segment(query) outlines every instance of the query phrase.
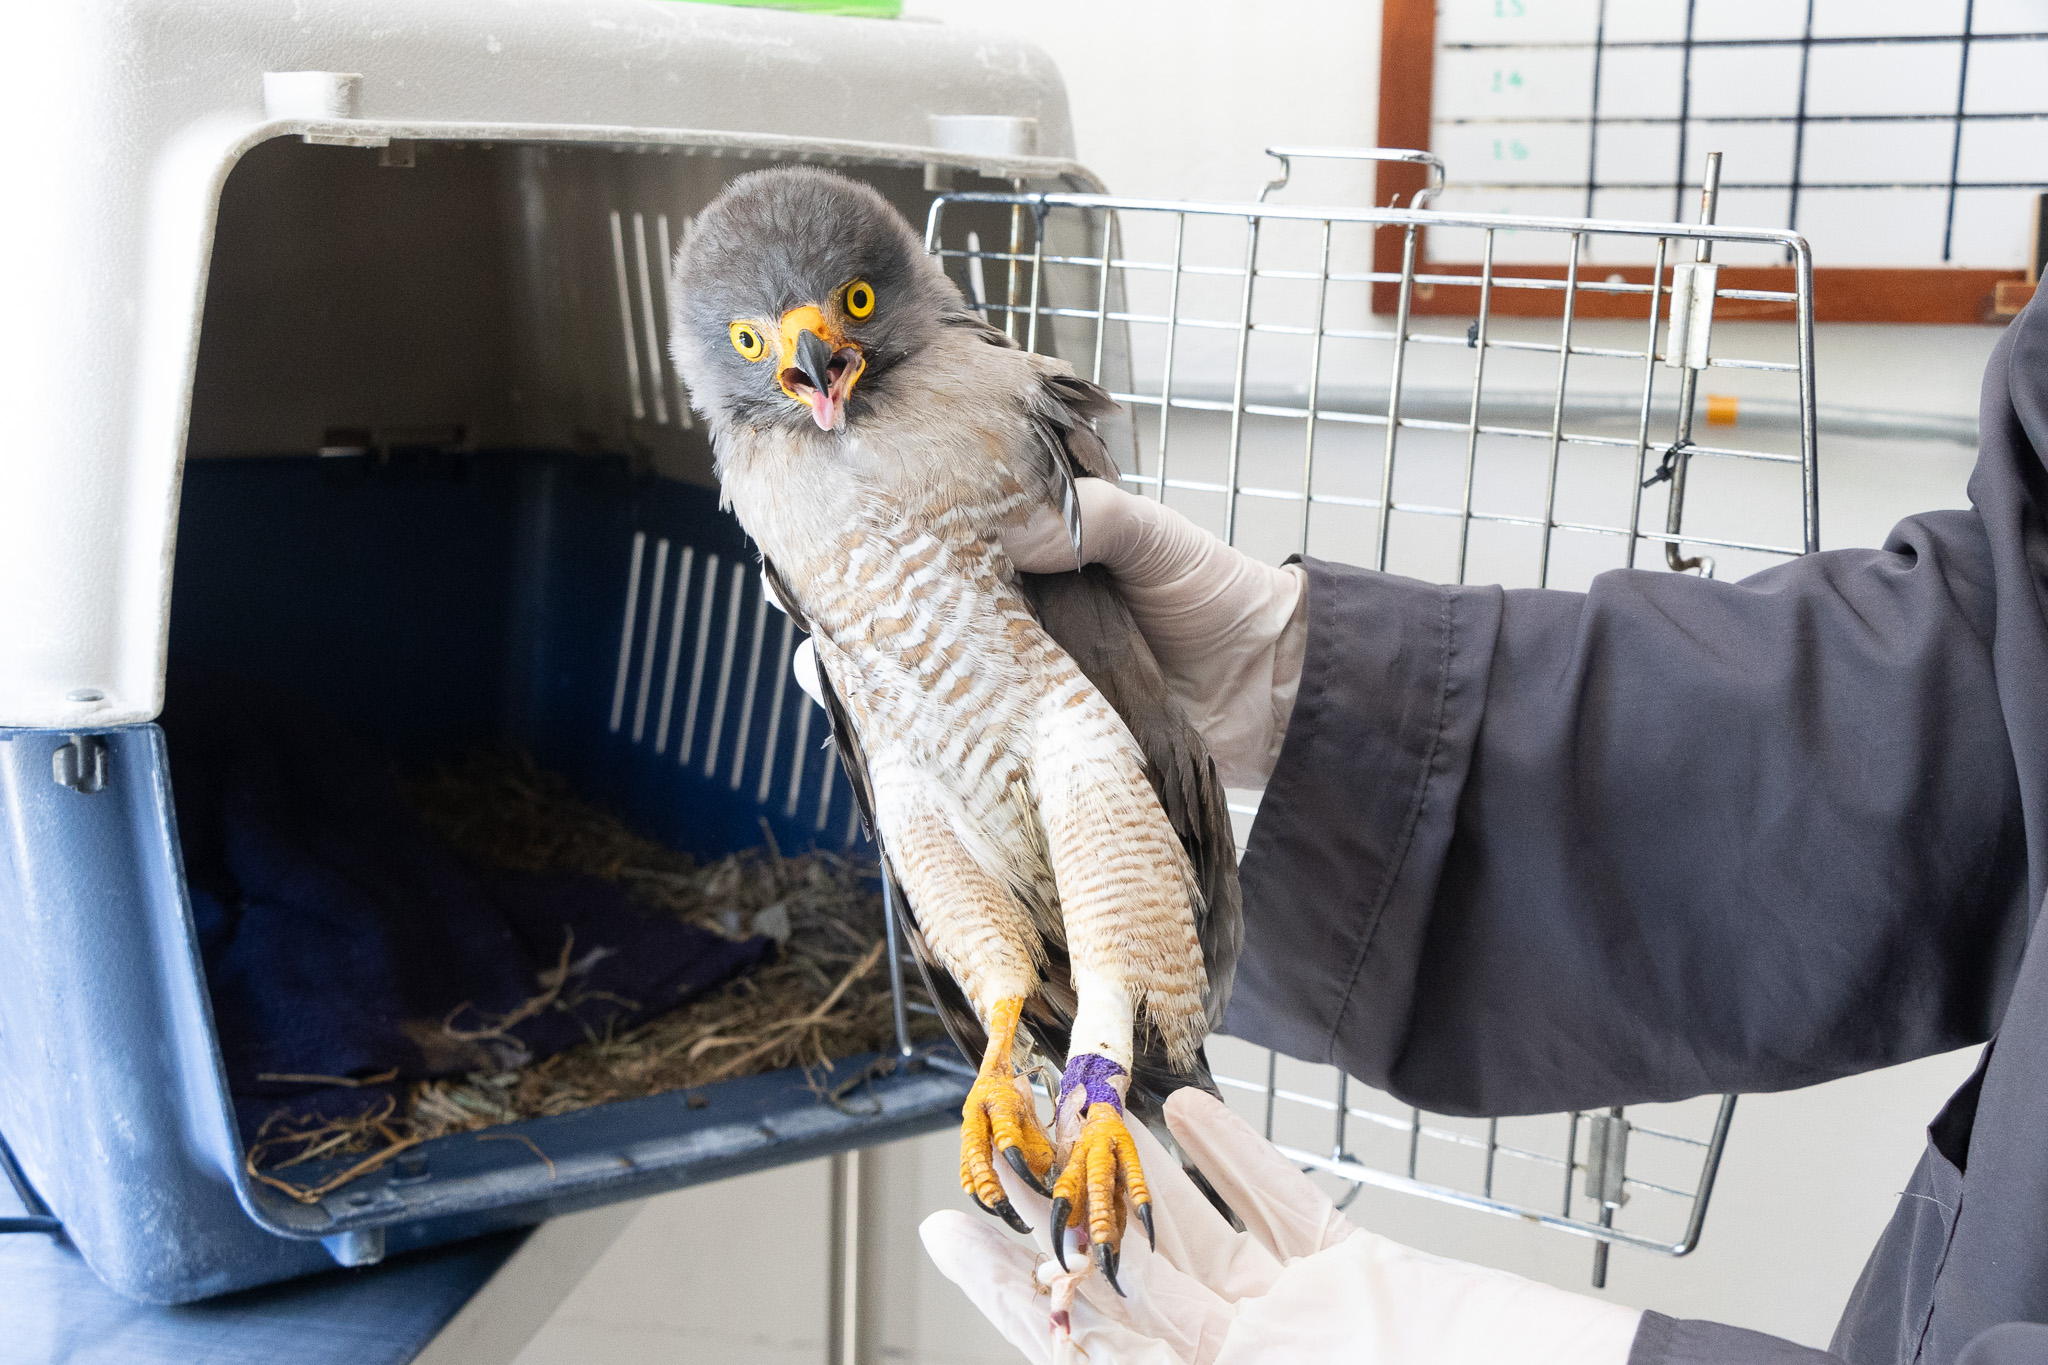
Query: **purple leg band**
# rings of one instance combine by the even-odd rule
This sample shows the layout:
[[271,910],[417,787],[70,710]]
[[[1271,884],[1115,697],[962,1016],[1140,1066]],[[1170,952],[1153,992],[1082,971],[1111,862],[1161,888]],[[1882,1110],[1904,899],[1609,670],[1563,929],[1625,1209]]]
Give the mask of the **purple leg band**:
[[1090,1104],[1106,1101],[1120,1116],[1124,1111],[1121,1095],[1111,1082],[1127,1076],[1125,1069],[1108,1059],[1096,1054],[1080,1054],[1071,1058],[1063,1074],[1058,1097],[1058,1105],[1063,1107],[1069,1094],[1077,1088],[1082,1089],[1084,1098],[1080,1113],[1085,1114]]

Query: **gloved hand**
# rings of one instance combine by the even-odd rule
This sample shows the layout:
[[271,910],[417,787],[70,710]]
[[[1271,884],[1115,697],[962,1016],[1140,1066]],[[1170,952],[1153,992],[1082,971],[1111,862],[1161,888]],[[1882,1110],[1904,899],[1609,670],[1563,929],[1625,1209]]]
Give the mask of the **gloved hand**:
[[[1312,1365],[1324,1361],[1366,1365],[1624,1365],[1640,1313],[1497,1271],[1421,1253],[1354,1226],[1307,1178],[1222,1104],[1201,1091],[1183,1089],[1166,1103],[1167,1122],[1180,1145],[1247,1226],[1235,1233],[1142,1125],[1131,1125],[1154,1200],[1159,1248],[1151,1252],[1140,1234],[1125,1237],[1119,1279],[1129,1297],[1122,1298],[1074,1251],[1066,1259],[1081,1273],[1064,1276],[1050,1257],[1035,1254],[985,1221],[955,1210],[933,1214],[921,1227],[924,1243],[937,1265],[1034,1365],[1084,1358],[1092,1365]],[[1047,1248],[1048,1201],[1006,1178],[1009,1196]],[[1064,1307],[1069,1331],[1059,1331],[1054,1315]]]
[[[1131,494],[1102,479],[1076,480],[1083,530],[1082,564],[1101,563],[1114,575],[1140,629],[1166,674],[1170,690],[1203,735],[1226,787],[1262,788],[1275,765],[1297,692],[1306,642],[1306,575],[1299,567],[1275,568],[1242,554],[1158,501]],[[1020,571],[1035,573],[1069,572],[1076,566],[1071,539],[1059,511],[1048,505],[1002,535],[1004,548]],[[792,672],[807,694],[822,703],[815,653],[807,639],[793,652]]]
[[[1104,565],[1115,578],[1138,625],[1165,672],[1171,690],[1207,743],[1226,787],[1263,787],[1275,766],[1298,687],[1306,641],[1306,574],[1299,566],[1273,567],[1237,551],[1157,500],[1132,494],[1106,480],[1083,478],[1074,482],[1082,521],[1082,562]],[[1020,570],[1037,574],[1073,569],[1072,540],[1058,511],[1047,505],[1020,526],[1003,531],[1003,547]]]

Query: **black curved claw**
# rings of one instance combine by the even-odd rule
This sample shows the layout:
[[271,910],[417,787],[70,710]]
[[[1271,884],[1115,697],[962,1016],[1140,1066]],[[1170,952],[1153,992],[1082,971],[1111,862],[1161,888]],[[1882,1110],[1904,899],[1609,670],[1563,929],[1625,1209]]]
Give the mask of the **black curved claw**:
[[1228,1222],[1235,1231],[1244,1231],[1244,1224],[1204,1175],[1193,1164],[1184,1164],[1182,1169],[1215,1210]]
[[1050,1213],[1053,1250],[1063,1272],[1069,1270],[1065,1258],[1066,1231],[1072,1208],[1071,1200],[1064,1197],[1058,1197],[1053,1200]]
[[1032,1171],[1020,1147],[1013,1145],[1003,1150],[1003,1154],[1010,1166],[1031,1189],[1042,1196],[1049,1196],[1051,1192],[1044,1182]]
[[1033,1230],[1021,1218],[1008,1198],[1003,1198],[989,1211],[1001,1218],[1016,1232],[1027,1235]]
[[1095,1249],[1095,1257],[1097,1264],[1107,1280],[1120,1297],[1128,1297],[1118,1283],[1116,1276],[1118,1258],[1116,1250],[1106,1243],[1098,1243]]
[[1137,1214],[1146,1231],[1150,1248],[1156,1252],[1156,1235],[1152,1205],[1149,1201],[1137,1206]]

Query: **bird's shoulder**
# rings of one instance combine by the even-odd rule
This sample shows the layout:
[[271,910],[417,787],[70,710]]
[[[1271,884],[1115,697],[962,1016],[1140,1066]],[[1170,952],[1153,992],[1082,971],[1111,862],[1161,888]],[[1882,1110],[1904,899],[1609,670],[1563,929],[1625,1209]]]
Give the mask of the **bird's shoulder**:
[[936,368],[959,386],[947,396],[962,403],[986,402],[991,396],[1006,401],[1016,421],[1010,426],[1027,464],[1057,475],[1055,484],[1080,475],[1116,480],[1120,471],[1096,428],[1100,420],[1118,415],[1121,408],[1104,388],[1079,376],[1065,360],[1027,350],[977,313],[965,309],[944,314],[940,338],[948,359]]
[[963,306],[942,313],[939,320],[942,326],[955,334],[998,349],[1021,350],[1019,342],[991,323],[980,313]]

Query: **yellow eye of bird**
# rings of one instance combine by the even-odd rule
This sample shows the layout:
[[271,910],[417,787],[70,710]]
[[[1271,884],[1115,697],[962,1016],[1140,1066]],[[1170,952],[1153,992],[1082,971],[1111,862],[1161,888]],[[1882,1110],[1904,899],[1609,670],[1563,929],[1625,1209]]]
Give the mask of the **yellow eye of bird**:
[[865,280],[856,280],[847,286],[844,295],[844,306],[848,315],[856,319],[865,319],[873,313],[876,300],[872,287]]
[[766,354],[766,343],[761,334],[754,326],[740,322],[730,324],[729,332],[732,343],[740,355],[748,361],[758,361]]

